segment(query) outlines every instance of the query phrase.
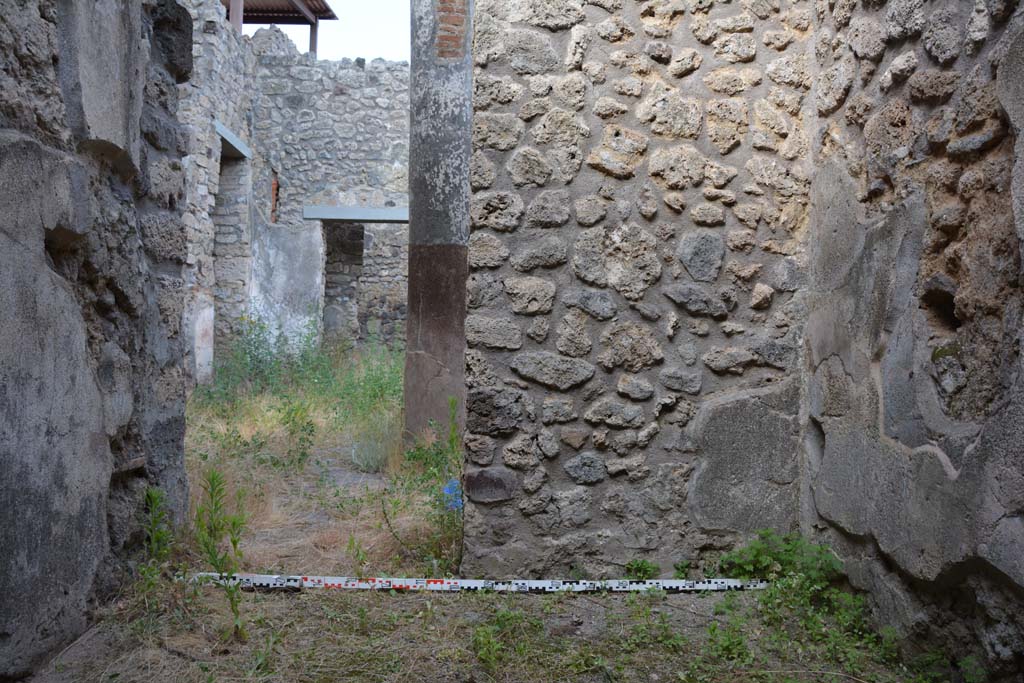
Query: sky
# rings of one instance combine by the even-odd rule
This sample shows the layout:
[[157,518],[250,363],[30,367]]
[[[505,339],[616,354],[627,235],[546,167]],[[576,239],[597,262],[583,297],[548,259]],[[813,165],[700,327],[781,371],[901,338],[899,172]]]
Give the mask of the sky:
[[[318,58],[333,60],[362,57],[369,61],[375,58],[382,58],[393,61],[408,61],[410,56],[410,0],[327,0],[339,20],[321,22],[319,32]],[[309,37],[309,26],[281,26],[302,53],[308,51]],[[252,35],[261,25],[245,25],[245,34]]]

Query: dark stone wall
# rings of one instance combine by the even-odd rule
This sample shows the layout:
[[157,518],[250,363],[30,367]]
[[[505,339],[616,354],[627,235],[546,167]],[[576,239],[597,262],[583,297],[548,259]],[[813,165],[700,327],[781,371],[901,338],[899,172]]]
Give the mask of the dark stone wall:
[[181,220],[183,139],[176,121],[177,87],[191,72],[191,20],[173,0],[98,0],[86,4],[69,0],[2,0],[0,8],[0,202],[0,506],[0,679],[21,675],[83,631],[91,608],[125,579],[129,553],[142,538],[139,522],[144,489],[151,484],[165,489],[175,518],[183,521],[188,501],[183,461],[184,395],[181,342],[184,242]]

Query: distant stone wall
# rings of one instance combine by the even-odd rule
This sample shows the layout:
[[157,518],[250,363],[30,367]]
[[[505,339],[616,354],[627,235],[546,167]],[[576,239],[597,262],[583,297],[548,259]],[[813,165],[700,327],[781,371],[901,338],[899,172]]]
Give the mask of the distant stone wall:
[[[300,53],[278,30],[259,31],[252,41],[258,64],[256,86],[261,94],[254,112],[257,147],[276,173],[279,190],[276,220],[259,234],[265,248],[257,252],[253,307],[264,319],[275,320],[289,335],[305,331],[338,312],[324,310],[325,301],[311,299],[308,293],[324,291],[322,271],[312,267],[316,241],[323,239],[319,223],[302,220],[303,207],[313,205],[407,206],[408,177],[408,64],[373,60],[318,61]],[[368,333],[370,320],[390,321],[404,316],[404,283],[383,282],[379,273],[396,271],[387,264],[389,249],[364,252],[363,261],[371,290],[357,295],[361,337]],[[303,273],[320,273],[320,285],[304,280]],[[401,302],[383,293],[393,287],[402,291]],[[286,262],[276,257],[284,251],[292,253]],[[396,325],[386,322],[380,329],[392,330]],[[296,251],[296,240],[307,248]],[[375,265],[378,254],[385,261]]]
[[358,283],[358,309],[360,333],[361,338],[399,344],[404,343],[407,306],[407,292],[409,257],[408,225],[374,225],[366,225],[362,271]]
[[47,0],[0,0],[0,255],[0,464],[0,680],[21,676],[82,633],[95,606],[132,579],[129,557],[144,535],[140,523],[146,487],[162,487],[175,522],[185,521],[188,499],[183,454],[186,372],[182,360],[187,333],[181,326],[189,283],[189,255],[183,218],[185,133],[178,123],[178,86],[190,77],[192,28],[188,13],[172,0],[99,0],[88,4]]
[[476,80],[467,331],[466,548],[463,570],[467,575],[615,575],[633,557],[649,557],[665,571],[682,559],[702,568],[704,559],[763,527],[819,534],[841,554],[854,585],[871,592],[879,621],[939,641],[953,654],[982,654],[1000,675],[1022,670],[1024,625],[1013,608],[1024,598],[1024,518],[1016,472],[1024,471],[1020,376],[1022,201],[1011,189],[1014,144],[1010,117],[1020,130],[1023,11],[1013,0],[969,3],[656,0],[635,3],[621,0],[478,0],[475,24]]
[[[189,319],[195,375],[202,381],[212,373],[214,343],[221,347],[237,335],[242,319],[251,316],[292,341],[319,334],[324,325],[341,324],[337,264],[328,264],[324,230],[319,222],[303,220],[303,207],[314,205],[406,206],[407,202],[408,132],[408,65],[374,60],[319,61],[302,53],[276,28],[258,31],[252,39],[240,35],[228,25],[223,4],[215,0],[188,0],[197,38],[194,48],[197,77],[183,90],[183,119],[190,127],[189,154],[185,161],[189,178],[187,212],[192,288]],[[389,340],[402,340],[405,283],[391,262],[394,246],[378,248],[369,257],[368,291],[351,299],[352,305],[366,307],[352,312],[352,337],[366,336],[372,327]],[[221,168],[223,145],[213,122],[218,121],[252,150],[252,160]],[[238,214],[227,218],[238,229],[222,229],[216,222],[229,204]],[[248,193],[234,183],[244,170]]]
[[326,246],[326,276],[324,310],[324,333],[327,338],[354,339],[359,336],[359,320],[358,283],[363,271],[364,245],[365,230],[363,226],[331,221],[323,221]]
[[253,233],[251,200],[253,195],[251,161],[244,158],[228,158],[222,156],[215,205],[211,217],[216,231],[213,250],[215,280],[214,287],[215,313],[215,339],[223,343],[235,338],[240,331],[240,323],[248,313],[251,294],[253,258],[252,241]]
[[[187,270],[189,297],[186,313],[186,325],[190,338],[188,363],[194,377],[203,382],[212,375],[215,341],[228,338],[248,309],[248,303],[242,304],[240,293],[230,294],[231,285],[221,288],[218,296],[217,251],[225,248],[218,243],[218,229],[214,220],[221,176],[222,142],[214,122],[219,122],[250,147],[254,144],[251,117],[254,93],[250,86],[255,74],[255,59],[245,39],[229,26],[222,3],[205,0],[182,0],[192,17],[194,38],[192,52],[195,68],[192,80],[179,86],[181,103],[179,116],[187,131],[187,154],[183,162],[186,177],[185,236],[188,247]],[[247,243],[235,242],[233,259],[245,258],[248,254],[238,248]],[[252,217],[239,215],[252,234]],[[225,307],[226,299],[234,298],[232,305]],[[241,274],[236,270],[233,275],[238,282]],[[239,289],[249,290],[247,281]],[[225,262],[220,269],[230,268]]]

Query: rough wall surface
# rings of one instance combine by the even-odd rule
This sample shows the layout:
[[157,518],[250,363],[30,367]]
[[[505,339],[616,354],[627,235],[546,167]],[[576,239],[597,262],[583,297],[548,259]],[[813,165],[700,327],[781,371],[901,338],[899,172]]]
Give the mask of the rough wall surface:
[[0,592],[0,678],[26,673],[47,653],[82,633],[91,606],[118,586],[128,550],[141,539],[139,516],[146,485],[162,486],[179,521],[188,503],[183,456],[185,374],[182,365],[185,244],[182,235],[184,137],[176,121],[177,85],[191,73],[191,24],[185,11],[171,0],[141,2],[100,0],[86,7],[70,0],[0,1],[0,214],[0,423]]
[[1022,182],[1011,117],[1019,128],[1023,18],[1016,2],[705,0],[525,0],[501,3],[482,0],[477,5],[472,224],[467,324],[466,574],[617,575],[627,560],[643,555],[663,567],[728,546],[764,526],[820,533],[846,562],[853,584],[871,591],[880,621],[944,641],[953,653],[981,647],[996,671],[1021,670],[1024,531],[1021,514],[1020,358]]
[[1015,145],[1008,113],[1020,120],[1024,18],[1013,3],[918,3],[901,0],[880,7],[820,6],[815,56],[821,71],[815,106],[823,117],[815,144],[812,227],[808,243],[810,282],[806,341],[807,405],[804,524],[822,531],[846,561],[853,583],[874,595],[880,619],[916,635],[939,637],[952,653],[981,646],[993,669],[1006,674],[1024,672],[1024,431],[1020,339],[1022,329],[1021,242],[1020,186],[1010,194]]

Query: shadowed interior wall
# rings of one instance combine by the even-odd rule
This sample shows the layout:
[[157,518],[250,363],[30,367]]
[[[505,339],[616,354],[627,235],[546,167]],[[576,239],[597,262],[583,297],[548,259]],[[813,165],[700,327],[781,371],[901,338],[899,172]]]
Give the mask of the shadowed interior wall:
[[188,498],[183,453],[186,371],[183,356],[186,253],[182,216],[184,135],[177,121],[178,86],[189,78],[192,69],[191,22],[186,11],[172,0],[145,2],[99,0],[85,4],[68,0],[2,0],[0,4],[0,257],[0,590],[0,679],[27,674],[48,654],[84,632],[90,612],[132,578],[129,559],[143,535],[140,523],[145,488],[162,487],[175,522],[184,521]]

